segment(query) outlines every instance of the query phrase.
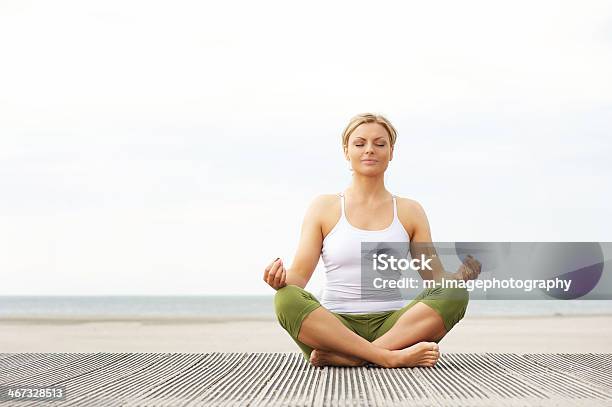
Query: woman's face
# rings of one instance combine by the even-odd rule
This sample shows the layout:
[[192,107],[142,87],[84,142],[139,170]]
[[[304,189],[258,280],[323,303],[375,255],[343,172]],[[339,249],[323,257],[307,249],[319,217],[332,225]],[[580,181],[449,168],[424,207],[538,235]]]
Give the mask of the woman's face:
[[391,161],[393,156],[393,151],[390,145],[390,139],[386,129],[381,125],[377,123],[365,123],[358,126],[349,137],[347,148],[345,150],[345,158],[350,161],[353,171],[367,175],[376,175],[382,173],[387,169],[389,161]]

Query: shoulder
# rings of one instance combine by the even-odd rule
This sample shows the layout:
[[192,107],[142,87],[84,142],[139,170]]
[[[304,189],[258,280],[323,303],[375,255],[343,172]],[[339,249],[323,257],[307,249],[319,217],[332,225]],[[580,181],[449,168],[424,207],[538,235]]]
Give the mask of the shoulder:
[[414,215],[424,215],[425,213],[424,209],[421,204],[417,201],[413,199],[396,196],[397,197],[398,215],[400,210],[404,212],[404,213],[408,213]]
[[398,218],[406,230],[412,238],[419,226],[428,223],[425,211],[422,205],[417,201],[413,199],[396,196],[397,198]]
[[331,208],[335,205],[339,205],[339,194],[321,194],[314,197],[311,201],[309,205],[309,210],[317,210],[319,211]]
[[340,200],[338,194],[321,194],[316,196],[311,200],[307,211],[309,215],[316,218],[320,220],[321,219],[328,215],[336,209],[340,210]]
[[339,194],[322,194],[315,197],[311,200],[310,205],[307,212],[306,217],[313,224],[319,227],[323,237],[325,237],[333,228],[338,221],[341,215],[341,211]]
[[339,201],[339,194],[321,194],[314,197],[311,202],[311,205],[326,206],[328,206],[334,203],[338,203]]

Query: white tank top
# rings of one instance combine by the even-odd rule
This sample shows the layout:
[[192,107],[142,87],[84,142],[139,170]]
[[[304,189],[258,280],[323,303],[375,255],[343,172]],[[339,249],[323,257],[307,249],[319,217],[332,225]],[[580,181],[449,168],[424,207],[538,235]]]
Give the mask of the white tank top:
[[321,298],[321,304],[330,311],[338,313],[350,313],[354,314],[379,312],[399,309],[407,304],[407,300],[375,301],[365,301],[361,299],[361,242],[409,242],[410,238],[397,215],[396,195],[393,195],[393,207],[394,213],[392,222],[386,229],[371,231],[357,228],[350,224],[345,216],[344,194],[340,192],[341,214],[340,219],[323,240],[322,253],[322,258],[326,271],[326,282]]

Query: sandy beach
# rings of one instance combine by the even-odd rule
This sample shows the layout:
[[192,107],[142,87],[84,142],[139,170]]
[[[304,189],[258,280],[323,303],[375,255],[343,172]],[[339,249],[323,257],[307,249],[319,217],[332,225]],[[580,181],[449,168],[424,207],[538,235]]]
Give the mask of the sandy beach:
[[[0,319],[0,352],[295,352],[300,351],[291,338],[274,319],[248,319],[234,318],[228,321],[209,319],[115,319],[93,318],[85,320],[67,319],[21,319]],[[466,317],[440,342],[441,352],[506,352],[527,353],[531,352],[612,353],[612,315],[601,316],[502,317]]]

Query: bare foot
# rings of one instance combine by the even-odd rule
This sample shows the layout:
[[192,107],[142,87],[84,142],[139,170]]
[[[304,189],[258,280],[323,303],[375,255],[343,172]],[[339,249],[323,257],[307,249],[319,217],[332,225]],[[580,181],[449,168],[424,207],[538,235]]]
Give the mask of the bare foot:
[[315,366],[319,367],[328,366],[351,366],[355,367],[360,366],[364,366],[368,362],[359,358],[337,353],[325,351],[315,349],[311,352],[310,359],[310,363]]
[[433,367],[437,362],[440,356],[438,343],[433,342],[419,342],[409,347],[399,350],[392,351],[393,353],[394,361],[391,363],[392,367]]

